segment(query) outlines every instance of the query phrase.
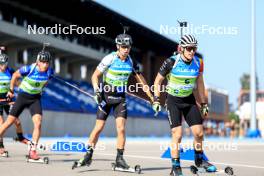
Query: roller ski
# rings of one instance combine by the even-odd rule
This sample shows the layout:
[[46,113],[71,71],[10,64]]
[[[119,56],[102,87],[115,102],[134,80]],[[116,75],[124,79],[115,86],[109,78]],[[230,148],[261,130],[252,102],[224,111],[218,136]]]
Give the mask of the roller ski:
[[5,158],[9,157],[8,150],[7,152],[4,148],[0,148],[0,156],[3,157],[7,157]]
[[40,158],[37,154],[36,150],[31,150],[29,153],[29,155],[26,155],[26,161],[29,163],[38,163],[45,164],[49,164],[49,159],[48,157]]
[[90,150],[88,150],[85,155],[84,158],[83,158],[79,160],[74,162],[72,166],[72,170],[76,168],[85,166],[89,167],[91,165],[92,161],[92,156],[93,152],[92,149]]
[[[209,172],[211,173],[220,174],[235,175],[234,174],[233,168],[228,166],[229,167],[227,167],[223,170],[219,170],[217,169],[213,172]],[[199,175],[199,173],[207,173],[210,171],[208,171],[204,168],[200,168],[193,165],[191,167],[190,165],[190,170],[192,173],[193,174]]]
[[127,164],[123,157],[124,156],[117,156],[116,161],[116,163],[112,163],[111,166],[112,164],[112,170],[114,171],[127,172],[140,174],[141,173],[141,169],[140,165],[137,165],[133,167],[131,167],[128,165]]
[[[24,137],[23,138],[15,137],[12,139],[16,142],[20,142],[24,144],[29,145],[33,142],[32,141]],[[46,146],[43,144],[38,144],[37,147],[40,151],[41,150],[45,151],[46,150]]]
[[233,169],[234,168],[228,167],[227,167],[223,170],[218,170],[214,165],[203,159],[202,154],[196,154],[195,157],[195,165],[197,166],[192,165],[191,167],[190,165],[190,171],[194,174],[199,175],[199,173],[210,173],[223,174],[232,175],[234,174]]

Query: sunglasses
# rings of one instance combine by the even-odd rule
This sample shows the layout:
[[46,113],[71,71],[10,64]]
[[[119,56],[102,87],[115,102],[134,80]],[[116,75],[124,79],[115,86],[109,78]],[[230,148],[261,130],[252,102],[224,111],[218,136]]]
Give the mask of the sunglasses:
[[132,47],[129,45],[121,45],[122,50],[123,49],[128,49],[126,48],[130,49]]
[[194,51],[192,52],[196,52],[197,48],[198,47],[185,47],[185,49],[189,52]]
[[9,64],[6,62],[4,63],[0,62],[0,63],[1,66],[5,66]]

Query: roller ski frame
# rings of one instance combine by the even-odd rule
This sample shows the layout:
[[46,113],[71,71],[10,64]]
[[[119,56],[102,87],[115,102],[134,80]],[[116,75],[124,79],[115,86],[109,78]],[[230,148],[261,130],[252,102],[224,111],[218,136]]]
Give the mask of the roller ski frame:
[[[38,149],[43,151],[47,150],[45,145],[43,144],[38,144],[37,147]],[[20,141],[17,137],[13,137],[13,139],[15,142],[19,142],[25,144],[24,142]],[[27,142],[32,142],[28,139],[26,138],[24,139],[29,141]],[[26,145],[27,145],[27,144],[26,143]]]
[[9,156],[9,155],[8,151],[4,151],[4,153],[0,154],[1,157],[5,157],[8,158]]
[[135,165],[134,167],[130,167],[127,169],[121,167],[117,167],[116,164],[117,163],[111,163],[112,169],[114,171],[127,172],[140,174],[142,170],[141,171],[141,166],[139,165]]
[[199,173],[203,174],[204,173],[208,173],[221,174],[234,175],[234,173],[233,168],[228,166],[226,167],[224,168],[226,169],[220,170],[217,169],[215,172],[209,172],[204,169],[204,168],[193,166],[195,165],[191,165],[190,168],[191,173],[194,174],[199,175]]
[[26,161],[29,163],[38,163],[45,164],[49,164],[49,158],[47,157],[41,158],[37,160],[31,159],[30,160],[29,155],[26,155]]

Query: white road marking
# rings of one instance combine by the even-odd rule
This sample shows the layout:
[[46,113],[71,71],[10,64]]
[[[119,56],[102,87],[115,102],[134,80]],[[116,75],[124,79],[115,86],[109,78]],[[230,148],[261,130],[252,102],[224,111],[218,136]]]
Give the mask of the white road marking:
[[[252,165],[243,164],[231,163],[214,162],[212,162],[214,161],[210,162],[213,164],[222,165],[231,166],[231,167],[235,166],[240,167],[255,168],[260,169],[264,169],[264,166]],[[168,160],[165,160],[159,157],[144,156],[138,155],[125,155],[125,157],[137,158],[146,159],[152,159],[164,161],[168,162]],[[98,153],[94,155],[112,156],[117,156],[114,154],[100,153],[98,154]],[[183,160],[181,161],[185,162],[189,162],[193,163],[193,161]]]

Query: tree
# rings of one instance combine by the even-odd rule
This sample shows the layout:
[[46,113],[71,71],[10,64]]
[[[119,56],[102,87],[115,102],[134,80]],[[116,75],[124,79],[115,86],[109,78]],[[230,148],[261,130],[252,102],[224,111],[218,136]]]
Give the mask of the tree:
[[239,117],[236,113],[235,115],[235,112],[230,112],[228,116],[230,121],[233,120],[235,120],[236,123],[239,123]]
[[[240,79],[241,87],[241,89],[245,90],[249,90],[250,88],[250,75],[246,73],[244,73]],[[259,84],[258,77],[256,77],[256,87],[257,91],[259,88]]]

